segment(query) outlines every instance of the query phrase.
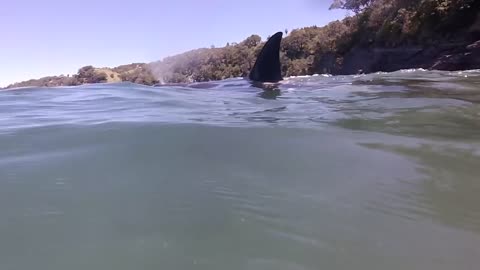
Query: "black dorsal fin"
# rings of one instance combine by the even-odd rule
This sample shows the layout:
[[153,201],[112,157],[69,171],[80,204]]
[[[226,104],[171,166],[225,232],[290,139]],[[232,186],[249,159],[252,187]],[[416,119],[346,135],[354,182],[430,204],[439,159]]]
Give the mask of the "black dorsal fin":
[[249,79],[253,81],[262,82],[277,82],[283,80],[281,73],[280,54],[280,44],[282,39],[283,33],[281,32],[277,32],[267,41],[261,51],[257,57],[255,64],[249,75]]

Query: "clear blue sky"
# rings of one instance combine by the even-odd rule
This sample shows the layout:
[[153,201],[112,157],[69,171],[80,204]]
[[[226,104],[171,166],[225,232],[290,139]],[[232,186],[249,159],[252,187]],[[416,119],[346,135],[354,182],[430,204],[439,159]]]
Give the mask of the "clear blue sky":
[[184,0],[162,1],[132,0],[128,1],[116,0],[4,0],[0,9],[0,87],[13,82],[50,75],[73,74],[82,66],[91,65],[98,67],[110,67],[133,62],[149,62],[159,60],[166,56],[201,47],[223,46],[228,42],[239,42],[252,34],[259,34],[263,39],[276,31],[314,25],[320,26],[345,16],[345,10],[328,11],[331,0],[242,0],[238,1],[226,0]]

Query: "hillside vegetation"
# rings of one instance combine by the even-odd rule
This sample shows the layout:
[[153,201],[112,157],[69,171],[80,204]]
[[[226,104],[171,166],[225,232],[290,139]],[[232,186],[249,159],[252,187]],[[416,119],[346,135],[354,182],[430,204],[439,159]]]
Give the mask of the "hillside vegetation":
[[[348,74],[360,72],[390,71],[402,68],[419,67],[445,69],[455,69],[480,68],[480,55],[477,47],[471,45],[480,39],[480,1],[476,0],[334,0],[331,7],[350,10],[353,15],[322,27],[315,26],[292,30],[282,41],[281,56],[283,76],[305,75],[317,73]],[[257,54],[265,42],[257,35],[253,35],[238,43],[232,43],[220,48],[205,48],[194,50],[151,63],[139,63],[110,68],[96,68],[89,66],[81,68],[77,74],[72,76],[55,76],[14,84],[9,87],[77,85],[87,83],[112,82],[126,81],[148,85],[168,83],[219,80],[234,77],[245,77],[254,63]]]
[[100,83],[129,81],[135,83],[149,85],[153,85],[159,82],[157,81],[151,72],[148,65],[144,63],[133,63],[135,64],[124,65],[113,68],[95,68],[92,66],[87,66],[80,68],[76,75],[71,75],[51,76],[38,79],[34,79],[10,85],[8,88],[17,87],[32,87],[30,86],[41,87],[68,86],[73,86],[92,83]]

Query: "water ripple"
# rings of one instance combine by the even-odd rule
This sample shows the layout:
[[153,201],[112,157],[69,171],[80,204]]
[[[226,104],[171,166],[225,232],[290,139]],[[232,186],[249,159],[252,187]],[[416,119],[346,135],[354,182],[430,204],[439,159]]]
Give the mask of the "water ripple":
[[326,123],[335,124],[359,118],[367,121],[400,117],[405,110],[415,110],[420,117],[433,111],[438,119],[444,118],[452,108],[471,110],[472,116],[478,117],[480,109],[472,106],[480,101],[480,92],[478,88],[480,71],[456,72],[432,72],[421,70],[407,70],[391,73],[381,73],[357,76],[320,76],[288,78],[274,90],[263,90],[253,87],[241,79],[232,79],[218,82],[180,86],[147,87],[129,83],[119,84],[103,84],[74,87],[8,90],[0,92],[0,131],[47,125],[73,124],[88,125],[110,122],[199,123],[224,126],[255,125],[267,125],[317,128]]

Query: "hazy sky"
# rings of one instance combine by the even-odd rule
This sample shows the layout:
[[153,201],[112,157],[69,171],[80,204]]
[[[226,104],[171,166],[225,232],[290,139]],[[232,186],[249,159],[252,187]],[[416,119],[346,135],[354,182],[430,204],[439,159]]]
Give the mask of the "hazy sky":
[[237,1],[225,0],[191,0],[157,1],[137,0],[133,1],[111,0],[4,0],[0,9],[0,86],[23,80],[50,75],[73,74],[82,66],[89,65],[100,67],[107,66],[111,67],[132,62],[148,62],[162,59],[164,57],[200,47],[223,46],[228,42],[239,42],[252,34],[259,34],[263,39],[277,31],[313,25],[320,26],[344,16],[345,10],[328,11],[331,0],[241,0]]

